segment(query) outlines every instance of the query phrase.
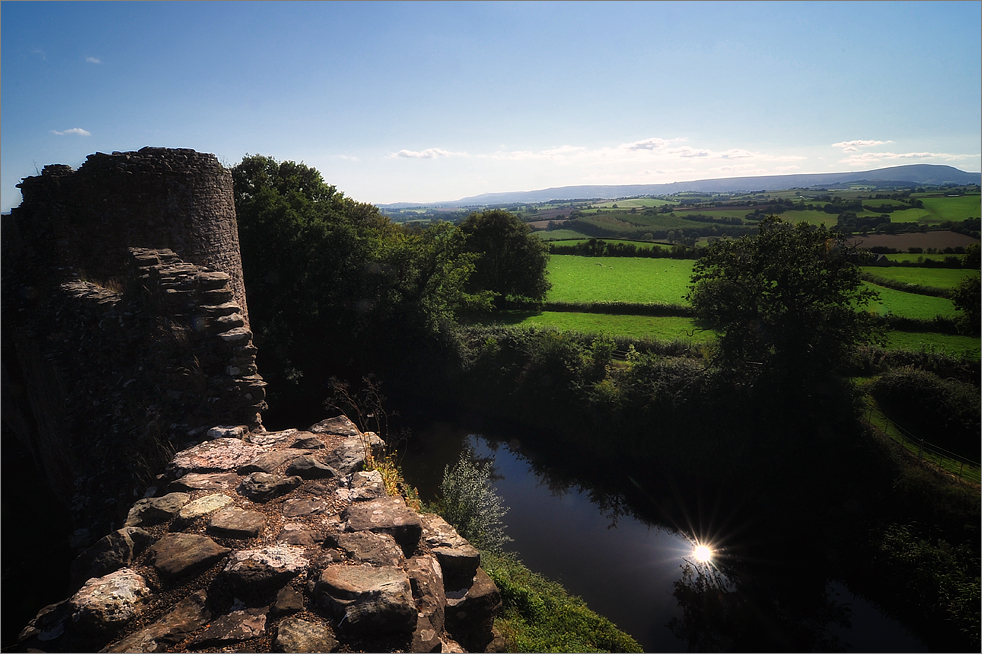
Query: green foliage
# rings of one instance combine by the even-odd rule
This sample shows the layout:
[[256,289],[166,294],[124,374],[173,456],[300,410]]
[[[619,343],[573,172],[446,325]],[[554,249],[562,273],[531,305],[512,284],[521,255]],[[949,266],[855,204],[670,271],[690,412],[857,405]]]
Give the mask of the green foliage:
[[241,251],[251,319],[264,375],[270,383],[272,397],[298,393],[300,377],[350,371],[356,351],[377,361],[363,361],[369,370],[406,348],[407,343],[438,332],[442,324],[454,320],[462,312],[490,306],[491,293],[470,293],[465,290],[477,256],[464,251],[464,235],[454,226],[443,222],[424,230],[404,228],[391,222],[372,205],[355,202],[324,181],[317,170],[291,161],[280,163],[269,157],[251,154],[232,170]]
[[691,287],[687,297],[700,315],[720,331],[718,362],[727,367],[738,367],[753,363],[762,364],[789,379],[803,380],[819,371],[834,371],[856,344],[879,339],[872,317],[863,310],[877,294],[862,285],[858,268],[850,260],[851,250],[823,228],[813,228],[803,223],[791,225],[776,217],[768,217],[761,222],[758,236],[715,242],[694,266]]
[[980,307],[982,292],[982,285],[978,272],[982,263],[982,248],[979,243],[973,243],[966,247],[966,254],[963,261],[964,268],[976,271],[974,274],[961,280],[952,293],[952,300],[955,308],[963,313],[957,320],[960,333],[978,335],[982,321],[982,311]]
[[962,313],[956,321],[960,332],[964,334],[978,335],[980,331],[980,324],[982,322],[982,286],[979,274],[975,274],[962,280],[954,290],[951,296],[954,307]]
[[512,540],[504,532],[503,516],[508,511],[491,484],[493,466],[489,461],[481,462],[474,461],[474,453],[466,447],[454,467],[446,466],[440,488],[442,503],[441,516],[457,530],[459,534],[479,549],[495,552],[500,551],[505,542]]
[[921,438],[974,460],[978,460],[981,404],[978,385],[952,379],[940,377],[936,374],[912,367],[903,367],[880,374],[870,385],[869,391],[894,419]]
[[933,541],[918,536],[915,527],[891,524],[877,537],[874,569],[897,586],[896,591],[902,593],[912,605],[908,610],[935,615],[955,629],[949,641],[961,651],[978,650],[980,642],[980,586],[978,550],[965,545],[954,547],[941,538]]
[[471,292],[491,291],[503,297],[514,295],[539,300],[543,299],[550,287],[545,272],[549,257],[547,245],[531,234],[530,228],[511,213],[497,209],[471,215],[460,224],[460,229],[467,236],[466,251],[481,255],[476,262],[468,287]]
[[633,638],[621,631],[607,619],[591,611],[582,599],[571,595],[559,584],[529,570],[512,554],[484,552],[482,556],[482,567],[496,584],[502,596],[502,611],[495,623],[508,642],[510,651],[525,652],[639,652],[643,649]]

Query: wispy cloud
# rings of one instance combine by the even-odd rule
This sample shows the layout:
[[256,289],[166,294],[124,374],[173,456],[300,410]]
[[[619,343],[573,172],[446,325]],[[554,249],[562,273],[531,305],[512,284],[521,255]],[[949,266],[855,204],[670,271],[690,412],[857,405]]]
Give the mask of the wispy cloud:
[[[743,167],[752,167],[759,164],[755,162],[794,162],[804,160],[805,156],[789,155],[775,155],[738,148],[719,150],[682,145],[687,139],[683,137],[669,139],[654,137],[637,141],[595,148],[567,145],[539,150],[496,151],[491,153],[474,155],[481,159],[516,161],[547,161],[559,164],[571,164],[576,163],[614,165],[643,165],[650,162],[671,165],[671,171],[682,171],[678,164],[682,162],[707,161],[742,162]],[[644,174],[652,174],[652,168],[646,168]],[[663,170],[659,164],[657,171]]]
[[42,60],[46,60],[46,54],[44,51],[37,48],[30,49],[30,53],[34,55],[39,57]]
[[842,148],[844,153],[851,152],[858,152],[860,148],[886,144],[893,141],[865,140],[851,140],[849,141],[844,141],[832,144],[832,147]]
[[90,132],[84,129],[76,127],[77,128],[71,128],[63,131],[51,130],[50,129],[50,133],[59,136],[71,135],[84,136],[89,136],[92,134]]
[[391,156],[401,158],[428,159],[443,157],[462,156],[466,156],[466,153],[460,152],[453,152],[440,148],[429,148],[419,151],[415,151],[404,149],[397,152]]
[[632,151],[639,150],[656,151],[665,149],[670,143],[685,140],[681,138],[671,139],[664,139],[656,137],[619,145],[617,149]]
[[94,64],[100,64],[102,63],[100,59],[95,57],[89,56],[88,55],[85,59],[86,62]]

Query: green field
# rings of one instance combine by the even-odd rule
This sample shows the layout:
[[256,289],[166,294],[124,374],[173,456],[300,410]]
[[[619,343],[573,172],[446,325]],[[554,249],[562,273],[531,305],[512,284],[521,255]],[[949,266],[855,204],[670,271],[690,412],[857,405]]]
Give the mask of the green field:
[[[716,332],[704,328],[701,322],[694,318],[672,317],[653,317],[564,312],[523,312],[513,311],[497,314],[494,320],[508,324],[520,324],[592,334],[602,333],[641,340],[646,339],[669,341],[679,340],[700,343],[710,342],[716,338]],[[956,357],[979,359],[982,343],[978,337],[950,335],[928,332],[900,332],[892,331],[887,333],[886,349],[923,350]]]
[[[688,293],[694,261],[688,260],[607,257],[587,257],[568,255],[552,255],[547,270],[552,287],[546,299],[551,302],[588,303],[604,301],[638,303],[688,304],[682,297]],[[870,307],[882,316],[889,312],[902,317],[930,320],[936,316],[953,317],[958,315],[950,299],[899,291],[863,282],[880,294],[880,301]],[[921,273],[937,272],[943,275],[970,271],[935,269],[911,269]],[[889,270],[902,271],[906,269],[875,268],[870,271],[876,274]]]
[[651,198],[635,198],[631,199],[622,199],[593,204],[590,208],[598,208],[611,209],[616,204],[619,209],[658,207],[665,205],[673,205],[678,203],[666,200]]
[[[632,244],[639,248],[652,249],[650,248],[669,249],[674,247],[670,244],[645,241],[618,239],[601,239],[597,240],[602,240],[609,244]],[[566,239],[554,245],[578,245],[587,242],[592,239],[584,238],[576,238],[574,239]]]
[[936,255],[923,254],[899,253],[887,255],[887,258],[892,262],[905,263],[903,262],[916,263],[931,261],[941,262],[947,257],[952,256],[961,258],[965,255],[935,254]]
[[638,339],[650,339],[666,341],[687,340],[696,343],[709,341],[716,338],[715,332],[702,329],[699,322],[693,318],[677,317],[652,317],[628,315],[615,315],[591,313],[557,312],[546,311],[541,313],[512,311],[497,313],[494,320],[508,324],[523,324],[591,334],[605,333],[612,336],[621,336]]
[[[929,219],[931,215],[928,210],[921,208],[909,208],[888,214],[892,223],[918,223],[925,222],[927,225],[930,221]],[[856,214],[858,217],[867,218],[882,215],[882,212],[870,211],[865,210]],[[932,222],[941,222],[939,219]]]
[[977,271],[964,269],[928,268],[910,268],[894,267],[890,268],[870,267],[863,267],[863,271],[878,277],[902,283],[946,289],[954,289],[963,278],[979,275]]
[[888,313],[903,317],[917,319],[930,320],[939,315],[950,318],[955,317],[957,313],[951,300],[944,298],[927,296],[908,293],[863,282],[868,287],[878,292],[880,296],[880,302],[871,304],[870,308],[882,316]]
[[596,258],[568,255],[553,255],[550,259],[547,270],[552,287],[546,301],[557,302],[587,302],[610,301],[640,303],[684,304],[683,296],[687,293],[694,261],[687,260],[611,257]]
[[982,216],[980,209],[980,195],[966,195],[965,196],[937,198],[927,197],[921,198],[924,206],[932,215],[932,222],[939,222],[950,221],[959,222],[971,218],[977,218]]
[[557,240],[580,239],[584,239],[589,238],[580,232],[569,229],[558,229],[550,231],[544,230],[533,232],[535,236],[547,241]]
[[978,337],[955,335],[950,335],[928,332],[909,332],[889,331],[887,335],[887,349],[901,349],[913,351],[929,351],[956,357],[966,356],[975,359],[979,359],[982,348],[982,341]]
[[837,221],[837,215],[831,214],[818,210],[796,210],[792,211],[787,211],[778,216],[784,221],[793,223],[806,222],[815,226],[824,226],[828,228],[836,227]]

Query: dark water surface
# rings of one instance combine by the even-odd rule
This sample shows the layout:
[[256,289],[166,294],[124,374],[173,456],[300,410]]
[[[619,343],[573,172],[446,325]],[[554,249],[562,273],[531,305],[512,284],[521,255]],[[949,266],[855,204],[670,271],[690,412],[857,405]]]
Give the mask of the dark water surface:
[[[689,644],[675,635],[666,623],[682,617],[683,610],[673,593],[674,583],[682,577],[682,564],[694,561],[692,536],[680,530],[650,523],[624,512],[622,503],[559,475],[553,476],[522,443],[521,432],[507,426],[464,420],[457,422],[435,422],[416,426],[403,454],[402,465],[407,481],[418,488],[425,501],[434,499],[445,467],[456,462],[463,448],[468,445],[478,457],[493,460],[496,473],[493,485],[509,510],[505,516],[506,534],[513,539],[504,549],[516,552],[528,568],[560,582],[572,593],[583,598],[591,608],[634,637],[647,652],[686,651]],[[845,651],[926,651],[925,647],[899,624],[862,598],[854,595],[840,582],[829,582],[825,590],[833,606],[846,609],[851,626],[828,625],[824,634],[836,637]]]

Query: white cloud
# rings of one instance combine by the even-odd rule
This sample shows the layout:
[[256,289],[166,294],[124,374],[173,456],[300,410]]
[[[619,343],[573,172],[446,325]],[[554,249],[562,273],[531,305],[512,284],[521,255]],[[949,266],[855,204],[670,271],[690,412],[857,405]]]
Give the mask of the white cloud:
[[713,154],[710,150],[704,149],[696,149],[689,146],[683,146],[683,147],[665,151],[669,154],[676,155],[683,158],[702,158],[709,157]]
[[41,60],[46,60],[46,55],[44,51],[37,48],[30,49],[30,53],[40,57]]
[[85,60],[89,63],[96,64],[100,64],[102,63],[100,59],[95,57],[87,56]]
[[667,140],[659,138],[650,138],[642,140],[619,145],[617,149],[628,150],[662,150],[672,141],[684,140],[680,139]]
[[858,152],[859,148],[887,144],[893,141],[863,140],[852,140],[850,141],[844,141],[832,144],[832,147],[838,147],[843,149],[843,152]]
[[456,153],[440,148],[429,148],[421,151],[413,151],[404,149],[392,155],[393,157],[404,158],[427,159],[442,157],[461,156],[466,156],[466,153]]
[[81,128],[75,127],[77,128],[71,128],[63,131],[51,130],[50,129],[50,133],[60,136],[69,135],[85,136],[89,136],[92,134],[90,132]]

